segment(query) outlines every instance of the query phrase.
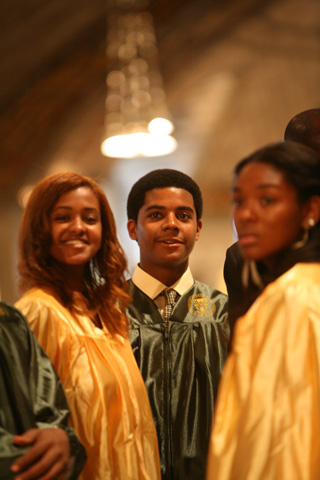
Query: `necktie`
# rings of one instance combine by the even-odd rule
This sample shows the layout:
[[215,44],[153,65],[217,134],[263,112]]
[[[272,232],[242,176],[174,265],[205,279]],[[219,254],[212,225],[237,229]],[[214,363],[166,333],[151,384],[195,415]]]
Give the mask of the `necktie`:
[[165,322],[169,322],[168,321],[171,315],[177,296],[178,295],[176,291],[172,289],[163,290],[161,294],[165,296],[165,305],[164,316]]

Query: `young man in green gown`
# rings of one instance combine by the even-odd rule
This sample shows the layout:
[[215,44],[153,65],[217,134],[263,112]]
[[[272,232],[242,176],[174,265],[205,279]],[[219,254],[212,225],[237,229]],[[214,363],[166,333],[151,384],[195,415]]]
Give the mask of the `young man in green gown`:
[[[219,380],[228,350],[229,328],[227,314],[227,296],[219,291],[194,279],[189,267],[189,258],[195,243],[199,237],[202,225],[202,197],[199,187],[187,174],[171,169],[158,169],[150,172],[135,183],[129,194],[127,204],[129,238],[137,241],[140,251],[140,260],[129,283],[132,300],[128,310],[131,342],[135,356],[146,385],[157,430],[160,453],[162,478],[178,480],[200,480],[205,478],[206,459],[210,429]],[[176,297],[174,306],[166,305],[166,293]]]

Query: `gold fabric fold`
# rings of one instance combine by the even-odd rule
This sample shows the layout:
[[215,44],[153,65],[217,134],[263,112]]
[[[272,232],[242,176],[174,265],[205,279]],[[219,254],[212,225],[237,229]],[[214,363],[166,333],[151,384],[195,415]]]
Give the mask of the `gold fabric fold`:
[[209,449],[206,479],[220,480],[318,480],[320,476],[320,270],[320,264],[298,264],[267,287],[246,314],[237,321],[232,351],[226,362],[218,392],[218,398]]
[[15,304],[26,316],[31,328],[54,365],[63,385],[70,409],[70,423],[86,450],[88,459],[83,473],[79,478],[83,480],[137,480],[152,480],[160,478],[159,456],[156,433],[144,384],[133,355],[129,341],[118,335],[112,336],[107,331],[97,328],[86,317],[70,314],[54,297],[39,289],[31,289]]

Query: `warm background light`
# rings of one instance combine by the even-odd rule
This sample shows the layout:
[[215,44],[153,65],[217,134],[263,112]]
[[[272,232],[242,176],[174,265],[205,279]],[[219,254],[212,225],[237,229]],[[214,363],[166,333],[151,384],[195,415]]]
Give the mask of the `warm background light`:
[[177,148],[177,141],[170,135],[174,129],[166,103],[166,97],[157,58],[158,52],[152,14],[144,10],[150,2],[146,0],[142,2],[121,2],[114,0],[110,4],[110,10],[106,51],[108,71],[106,82],[107,91],[106,100],[105,132],[100,151],[106,156],[118,158],[131,158],[135,157],[162,156],[172,152]]
[[149,157],[165,155],[171,153],[176,149],[177,143],[173,136],[153,133],[147,133],[139,132],[141,133],[136,133],[112,136],[103,141],[101,146],[101,150],[104,155],[117,158],[131,158],[140,156]]
[[[127,255],[130,275],[139,259],[139,248],[127,234],[126,200],[133,183],[143,175],[156,168],[174,168],[193,176],[201,187],[204,200],[203,229],[191,256],[190,263],[194,278],[219,288],[226,249],[234,239],[229,193],[232,170],[238,160],[266,143],[281,140],[286,122],[297,112],[320,105],[320,65],[319,60],[320,0],[213,1],[195,0],[133,0],[69,0],[65,2],[60,0],[19,2],[20,8],[12,8],[13,0],[1,0],[1,11],[5,19],[0,34],[1,65],[0,114],[1,149],[0,202],[0,287],[4,301],[15,302],[21,294],[17,287],[17,235],[26,191],[17,192],[24,186],[33,185],[46,175],[63,171],[75,171],[93,177],[105,190],[115,217],[120,240]],[[147,134],[149,121],[158,116],[172,120],[178,146],[172,154],[154,157],[114,158],[101,154],[101,142],[108,136],[134,133],[131,113],[148,113],[149,107],[140,108],[141,103],[151,101],[152,114],[141,117],[139,123]],[[136,5],[152,13],[152,17],[135,12],[124,18],[128,5]],[[112,3],[121,8],[121,18],[109,10]],[[170,113],[160,109],[164,99]],[[150,95],[133,94],[142,90]],[[120,49],[125,43],[134,47]],[[138,55],[130,59],[133,51]]]
[[151,120],[148,126],[148,131],[149,129],[150,133],[155,134],[170,135],[174,129],[172,122],[164,118],[153,118],[155,119]]

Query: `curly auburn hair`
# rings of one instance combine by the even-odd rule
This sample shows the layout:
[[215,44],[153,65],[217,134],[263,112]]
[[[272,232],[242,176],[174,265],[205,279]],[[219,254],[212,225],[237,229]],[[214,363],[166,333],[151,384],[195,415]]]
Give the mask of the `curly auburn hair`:
[[[32,192],[22,217],[19,233],[19,261],[18,268],[20,276],[19,288],[23,291],[36,286],[48,290],[55,295],[64,306],[71,312],[80,312],[87,315],[91,318],[98,314],[101,320],[111,333],[118,333],[124,336],[128,336],[128,323],[124,312],[130,300],[125,275],[127,264],[125,255],[117,237],[115,221],[106,196],[97,183],[90,178],[73,172],[52,175],[45,178],[36,185]],[[63,265],[57,262],[50,254],[50,250],[52,239],[50,227],[50,216],[55,204],[62,195],[80,187],[89,187],[99,201],[102,229],[102,236],[101,247],[94,258],[86,266],[84,276],[84,294],[83,301],[75,300],[74,294],[65,282]]]

